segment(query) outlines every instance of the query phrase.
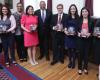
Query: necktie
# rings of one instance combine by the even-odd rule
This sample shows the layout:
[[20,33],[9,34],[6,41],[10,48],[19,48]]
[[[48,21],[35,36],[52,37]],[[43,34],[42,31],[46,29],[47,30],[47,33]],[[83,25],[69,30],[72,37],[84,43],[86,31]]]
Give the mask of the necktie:
[[42,10],[42,17],[43,23],[45,21],[45,17],[44,10]]
[[62,23],[61,22],[61,14],[59,14],[58,19],[58,24]]

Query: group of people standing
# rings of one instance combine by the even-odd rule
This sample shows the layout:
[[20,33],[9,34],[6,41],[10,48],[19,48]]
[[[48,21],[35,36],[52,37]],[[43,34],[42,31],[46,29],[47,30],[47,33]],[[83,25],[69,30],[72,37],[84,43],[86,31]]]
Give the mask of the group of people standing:
[[[58,13],[53,15],[52,12],[47,9],[46,10],[46,5],[44,1],[41,1],[40,4],[40,9],[36,11],[34,11],[34,9],[31,5],[27,6],[25,14],[23,11],[23,7],[22,3],[18,3],[17,6],[17,12],[16,12],[13,14],[11,14],[10,10],[7,5],[2,5],[0,17],[0,37],[2,42],[3,50],[4,50],[5,62],[6,66],[9,66],[10,64],[9,56],[8,52],[8,48],[10,48],[11,62],[16,65],[17,64],[15,58],[15,50],[14,46],[16,42],[16,47],[19,58],[21,62],[23,61],[27,61],[27,55],[28,53],[29,61],[32,65],[34,65],[38,64],[35,57],[36,55],[36,48],[39,44],[40,50],[40,55],[38,59],[43,59],[41,58],[46,57],[47,62],[48,61],[50,60],[49,51],[49,43],[50,37],[51,35],[52,48],[53,54],[53,58],[51,64],[52,65],[56,64],[58,62],[64,63],[64,49],[68,49],[67,50],[69,61],[68,68],[75,68],[75,65],[76,55],[78,55],[78,71],[79,75],[81,75],[83,70],[85,74],[88,74],[88,58],[89,50],[91,46],[91,44],[93,44],[92,48],[93,47],[97,64],[99,64],[99,71],[100,69],[100,54],[99,43],[100,35],[94,37],[94,20],[90,17],[90,13],[88,9],[84,7],[84,8],[81,9],[80,17],[78,14],[78,10],[75,4],[72,4],[69,8],[68,14],[66,14],[63,12],[63,8],[64,8],[62,4],[58,4],[57,7],[57,9]],[[100,20],[98,20],[96,24],[97,27],[100,27]],[[4,26],[5,28],[5,29],[3,28]]]

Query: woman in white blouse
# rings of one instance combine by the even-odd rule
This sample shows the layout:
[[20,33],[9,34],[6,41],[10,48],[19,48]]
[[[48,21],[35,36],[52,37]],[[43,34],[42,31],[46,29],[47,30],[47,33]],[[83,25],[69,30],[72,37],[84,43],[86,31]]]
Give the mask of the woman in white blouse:
[[3,5],[1,9],[0,24],[0,35],[2,42],[4,52],[5,62],[5,63],[8,68],[10,64],[9,55],[8,51],[9,53],[8,49],[10,49],[11,60],[13,64],[16,64],[15,57],[14,41],[14,32],[16,31],[14,31],[16,27],[16,23],[15,19],[13,15],[11,15],[11,12],[9,8],[7,7],[9,6]]

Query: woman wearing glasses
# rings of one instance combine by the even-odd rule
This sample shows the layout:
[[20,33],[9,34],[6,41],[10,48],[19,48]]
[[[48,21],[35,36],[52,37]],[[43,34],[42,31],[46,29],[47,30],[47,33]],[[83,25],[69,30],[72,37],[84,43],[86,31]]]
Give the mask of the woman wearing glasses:
[[65,31],[65,47],[69,48],[68,49],[68,53],[69,61],[68,68],[75,68],[75,64],[76,52],[75,54],[77,45],[76,42],[77,38],[76,35],[78,34],[76,34],[78,27],[78,18],[79,20],[78,12],[77,8],[75,4],[72,4],[69,8],[68,17],[66,21],[66,25],[65,29],[64,33]]
[[11,15],[11,12],[9,8],[7,7],[9,6],[3,5],[1,9],[0,24],[0,34],[2,42],[4,52],[5,62],[6,66],[9,67],[10,63],[9,57],[9,53],[8,49],[10,49],[11,61],[13,64],[16,64],[15,57],[14,42],[14,34],[16,26],[16,22],[14,17],[15,16]]

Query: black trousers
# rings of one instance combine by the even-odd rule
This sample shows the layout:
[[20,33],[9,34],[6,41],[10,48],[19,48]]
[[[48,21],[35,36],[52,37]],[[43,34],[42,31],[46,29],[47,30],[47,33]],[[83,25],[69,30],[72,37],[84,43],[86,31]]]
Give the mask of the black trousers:
[[49,35],[43,35],[39,34],[39,40],[40,52],[40,56],[45,57],[43,56],[49,57]]
[[80,39],[80,46],[79,51],[80,51],[78,55],[78,69],[82,69],[80,70],[84,69],[87,69],[88,67],[88,57],[90,45],[90,39],[87,39],[84,38]]
[[16,35],[15,38],[17,51],[19,59],[24,59],[25,58],[26,60],[27,56],[27,50],[24,46],[24,39],[23,35]]
[[69,48],[68,51],[69,63],[73,63],[71,64],[75,65],[76,53],[76,49],[74,48]]
[[52,32],[52,43],[53,57],[53,61],[64,61],[64,34],[62,32],[58,32],[60,33],[54,34]]
[[0,53],[2,53],[2,43],[0,43]]
[[9,62],[9,52],[8,54],[9,50],[7,49],[10,49],[11,61],[15,61],[15,50],[14,43],[15,39],[14,38],[14,34],[10,33],[6,33],[8,34],[1,34],[2,45],[3,47],[4,52],[5,62]]

